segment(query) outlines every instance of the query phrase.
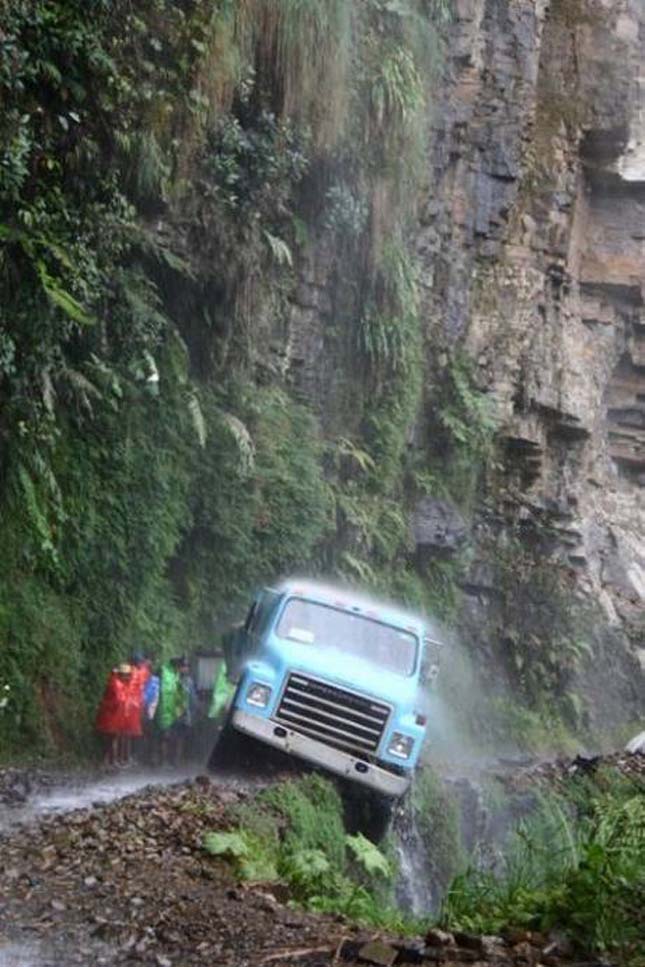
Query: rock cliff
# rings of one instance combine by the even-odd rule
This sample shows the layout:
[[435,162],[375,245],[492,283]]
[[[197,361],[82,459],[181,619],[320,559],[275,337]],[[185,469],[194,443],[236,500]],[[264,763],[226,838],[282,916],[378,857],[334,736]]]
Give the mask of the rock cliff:
[[[438,107],[429,189],[421,220],[419,248],[428,282],[427,312],[440,321],[446,342],[462,341],[476,361],[478,384],[495,398],[502,457],[501,481],[497,479],[495,513],[526,528],[548,524],[551,536],[550,559],[566,567],[577,593],[598,604],[608,627],[625,632],[642,663],[645,653],[645,424],[644,230],[645,200],[645,12],[638,1],[530,0],[458,0],[450,45],[450,68]],[[470,591],[481,593],[475,574]]]
[[[533,635],[540,611],[549,610],[549,592],[529,592],[535,567],[553,569],[570,604],[561,603],[570,643],[580,636],[593,640],[594,656],[583,673],[544,676],[554,686],[580,689],[586,694],[587,718],[606,725],[638,712],[642,702],[645,653],[645,320],[643,316],[645,267],[645,91],[642,65],[645,53],[645,12],[636,0],[456,0],[446,39],[446,66],[433,94],[432,132],[417,215],[415,246],[421,267],[422,317],[426,349],[424,400],[409,441],[412,448],[432,450],[433,388],[449,355],[463,351],[474,361],[474,382],[494,403],[498,447],[482,493],[471,514],[469,554],[459,582],[466,595],[460,610],[465,635],[488,653],[506,659],[515,648],[519,679],[526,661],[516,639]],[[292,311],[287,367],[299,388],[318,408],[328,428],[348,416],[337,409],[343,370],[329,343],[340,269],[329,249],[319,243],[310,253]],[[450,500],[420,497],[410,515],[418,562],[433,558],[444,562],[464,548],[464,520]],[[506,554],[505,568],[527,570],[517,601],[498,564],[500,548],[508,550],[519,536],[523,563]],[[611,665],[612,672],[602,700],[600,680]],[[547,649],[546,640],[537,629],[534,646]]]

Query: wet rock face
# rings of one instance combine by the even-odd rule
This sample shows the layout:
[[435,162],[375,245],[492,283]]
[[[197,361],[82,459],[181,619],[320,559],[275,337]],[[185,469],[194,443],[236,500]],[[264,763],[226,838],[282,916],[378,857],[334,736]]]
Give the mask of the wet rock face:
[[423,497],[418,503],[414,511],[412,522],[412,532],[418,552],[422,554],[427,552],[451,554],[459,549],[467,539],[467,527],[463,517],[457,508],[450,501],[428,497]]
[[500,258],[506,234],[509,214],[516,203],[522,175],[527,124],[535,102],[540,46],[546,3],[542,0],[488,2],[484,0],[460,0],[455,4],[456,16],[448,47],[449,59],[447,84],[436,110],[437,119],[431,167],[436,178],[421,215],[418,251],[432,287],[431,301],[448,339],[454,342],[469,329],[477,294],[477,259],[492,260]]
[[439,105],[431,165],[437,177],[422,212],[418,246],[427,279],[428,314],[443,321],[443,337],[450,342],[462,340],[477,363],[478,380],[495,400],[504,441],[505,479],[513,498],[503,511],[508,521],[551,515],[561,539],[553,549],[554,559],[572,569],[578,589],[604,610],[607,625],[627,633],[636,647],[642,642],[645,601],[645,193],[645,8],[636,0],[554,0],[550,3],[459,0],[451,41],[449,69]]
[[[598,639],[625,654],[614,703],[639,705],[645,688],[638,661],[645,667],[645,179],[645,8],[640,0],[455,0],[447,38],[445,70],[433,87],[434,106],[425,191],[418,200],[415,242],[421,272],[422,318],[428,334],[427,385],[434,387],[447,348],[463,347],[475,362],[477,383],[494,402],[499,425],[501,473],[490,484],[486,507],[465,537],[472,543],[472,571],[464,581],[473,626],[488,637],[486,603],[499,593],[489,548],[504,544],[505,531],[534,528],[552,535],[541,556],[563,568],[574,599],[581,597],[598,609]],[[312,238],[301,266],[301,284],[293,299],[281,360],[283,370],[318,413],[326,433],[343,435],[351,423],[351,381],[355,374],[353,350],[343,343],[346,274],[320,239]],[[418,561],[455,554],[464,540],[463,523],[448,504],[433,499],[408,509]],[[422,449],[423,427],[433,419],[422,412],[408,442]]]

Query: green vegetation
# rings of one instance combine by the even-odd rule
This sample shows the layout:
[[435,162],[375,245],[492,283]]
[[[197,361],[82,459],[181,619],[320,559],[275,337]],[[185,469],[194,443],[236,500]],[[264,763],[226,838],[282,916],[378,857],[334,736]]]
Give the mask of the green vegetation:
[[413,925],[392,906],[389,889],[394,875],[393,867],[380,850],[361,834],[346,835],[343,822],[343,805],[334,785],[317,775],[289,781],[259,794],[253,803],[238,808],[233,820],[238,828],[231,831],[210,833],[205,837],[204,848],[211,854],[225,858],[243,880],[280,881],[286,885],[293,900],[314,911],[341,913],[357,921],[377,924],[395,930],[413,929]]
[[[136,6],[124,0],[9,0],[0,41],[0,300],[4,311],[0,329],[0,685],[7,700],[0,710],[0,757],[26,750],[48,752],[91,733],[91,716],[108,667],[136,647],[161,655],[213,644],[214,629],[237,617],[255,584],[295,569],[341,575],[450,620],[457,614],[469,553],[420,560],[411,535],[410,512],[422,495],[450,499],[469,515],[493,456],[494,412],[461,351],[437,352],[435,322],[425,316],[412,240],[435,79],[450,3],[424,0],[242,0],[144,0]],[[584,658],[586,644],[576,619],[566,620],[568,589],[542,587],[538,611],[545,616],[557,591],[557,629],[544,622],[528,635],[509,604],[536,605],[529,559],[516,573],[509,567],[500,622],[492,629],[509,679],[539,717],[538,698],[555,689],[559,712],[576,728],[586,713],[571,684],[573,665]]]
[[[447,0],[185,0],[7,0],[0,35],[0,668],[0,758],[83,746],[107,668],[135,648],[162,655],[212,644],[216,628],[236,616],[255,584],[297,568],[344,575],[447,618],[455,616],[469,553],[420,562],[410,535],[410,511],[422,495],[447,498],[469,514],[493,459],[494,413],[466,356],[438,351],[434,320],[424,317],[412,238],[435,75]],[[643,910],[644,826],[642,791],[596,791],[575,806],[549,806],[516,836],[502,871],[473,869],[455,879],[444,909],[445,923],[492,931],[513,923],[565,928],[580,946],[634,959]],[[313,776],[263,793],[233,816],[234,829],[209,835],[204,846],[248,880],[282,880],[296,902],[398,930],[411,927],[392,906],[394,864],[362,836],[346,836],[339,797],[331,784]],[[565,719],[571,729],[585,725],[585,710],[571,683],[589,651],[588,617],[572,605],[565,572],[540,565],[541,538],[494,548],[500,600],[491,611],[494,674],[503,669],[518,699],[494,698],[490,741],[510,734],[527,747],[541,747]],[[435,881],[446,884],[463,863],[455,805],[430,773],[416,787],[413,806]],[[483,708],[479,682],[467,678],[471,719]],[[580,4],[563,0],[555,8],[570,27]],[[541,126],[563,113],[558,103]]]
[[471,509],[480,484],[483,472],[493,457],[495,433],[497,426],[493,404],[477,385],[471,360],[459,350],[445,360],[432,391],[431,423],[427,432],[432,441],[432,457],[428,466],[417,468],[416,483],[421,491],[449,497],[467,511]]
[[499,657],[507,672],[517,698],[529,709],[539,712],[548,706],[552,719],[559,717],[573,729],[584,724],[584,709],[580,699],[573,689],[576,674],[583,662],[593,658],[593,617],[583,605],[574,598],[570,575],[565,569],[548,562],[543,551],[550,537],[548,532],[508,541],[505,547],[496,546],[495,559],[497,582],[501,590],[500,605],[495,617],[495,639],[498,643]]
[[[107,667],[136,646],[161,654],[212,643],[214,624],[236,615],[255,583],[298,567],[337,572],[419,599],[407,529],[408,476],[406,440],[420,400],[422,348],[415,269],[409,235],[445,4],[366,0],[353,9],[338,0],[191,1],[147,0],[135,6],[123,0],[9,0],[0,41],[0,295],[4,311],[0,332],[0,538],[0,685],[7,700],[0,711],[0,755],[58,747],[86,734]],[[292,295],[313,238],[323,233],[338,253],[327,280],[337,291],[327,350],[339,361],[339,388],[319,421],[320,401],[296,384],[290,362]]]
[[[603,956],[632,967],[642,964],[645,936],[645,801],[643,785],[599,771],[592,779],[573,779],[557,794],[534,794],[534,805],[526,818],[510,830],[494,855],[490,850],[467,859],[460,845],[458,803],[429,771],[423,771],[415,788],[412,811],[427,858],[427,876],[437,889],[446,891],[438,921],[442,927],[495,935],[519,928],[558,933],[572,942],[578,955]],[[386,842],[382,852],[361,835],[349,836],[344,831],[342,803],[333,784],[315,775],[284,783],[260,793],[253,802],[234,809],[229,830],[207,834],[203,848],[228,863],[241,880],[282,883],[293,901],[315,911],[341,913],[351,919],[403,932],[420,930],[423,924],[409,920],[393,906],[392,889],[395,868]],[[500,789],[491,789],[489,808],[501,815],[512,815],[513,804]],[[526,793],[521,806],[526,813]]]
[[545,799],[533,817],[521,824],[507,845],[496,869],[471,868],[455,879],[445,900],[441,920],[444,926],[494,934],[513,926],[543,930],[555,929],[569,937],[581,953],[610,956],[625,964],[641,964],[645,946],[645,922],[643,915],[645,892],[645,799],[642,787],[614,782],[607,790],[594,786],[572,788],[567,799]]

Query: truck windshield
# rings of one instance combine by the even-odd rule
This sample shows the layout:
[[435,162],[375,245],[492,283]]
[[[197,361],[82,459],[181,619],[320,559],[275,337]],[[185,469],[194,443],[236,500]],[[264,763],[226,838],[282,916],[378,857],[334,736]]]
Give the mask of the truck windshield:
[[276,632],[280,637],[323,648],[335,649],[371,662],[380,667],[401,675],[410,676],[414,670],[417,648],[417,639],[413,633],[381,622],[361,614],[346,611],[319,603],[293,597],[288,602],[281,616]]

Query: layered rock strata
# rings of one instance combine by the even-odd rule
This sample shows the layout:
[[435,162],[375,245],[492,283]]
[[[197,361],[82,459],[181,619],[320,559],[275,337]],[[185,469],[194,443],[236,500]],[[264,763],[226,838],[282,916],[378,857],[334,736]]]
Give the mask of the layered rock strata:
[[479,384],[494,398],[503,441],[508,505],[516,515],[548,520],[559,536],[556,558],[575,572],[576,587],[601,606],[608,624],[627,630],[637,651],[642,652],[645,605],[645,134],[645,9],[635,0],[588,2],[581,0],[457,0],[449,76],[440,106],[431,162],[438,186],[425,202],[418,248],[425,267],[429,316],[441,319],[447,341],[462,340],[476,361]]
[[[637,716],[645,691],[645,595],[645,76],[645,10],[639,0],[456,0],[446,43],[447,64],[441,82],[436,84],[425,193],[419,202],[416,248],[421,269],[422,315],[429,352],[426,369],[427,402],[410,441],[421,449],[444,349],[464,348],[474,362],[477,383],[493,402],[499,429],[499,473],[489,484],[485,511],[477,513],[468,539],[462,515],[443,500],[422,499],[410,518],[419,563],[460,553],[467,539],[474,550],[472,568],[464,583],[466,623],[483,647],[492,636],[490,619],[496,597],[494,554],[518,525],[550,533],[544,561],[556,563],[568,579],[572,601],[583,600],[597,614],[596,653],[611,669],[610,706],[628,706]],[[337,327],[343,271],[320,238],[308,247],[283,349],[283,369],[320,413],[325,429],[342,424],[348,372]],[[601,702],[602,685],[588,681],[586,695]]]

